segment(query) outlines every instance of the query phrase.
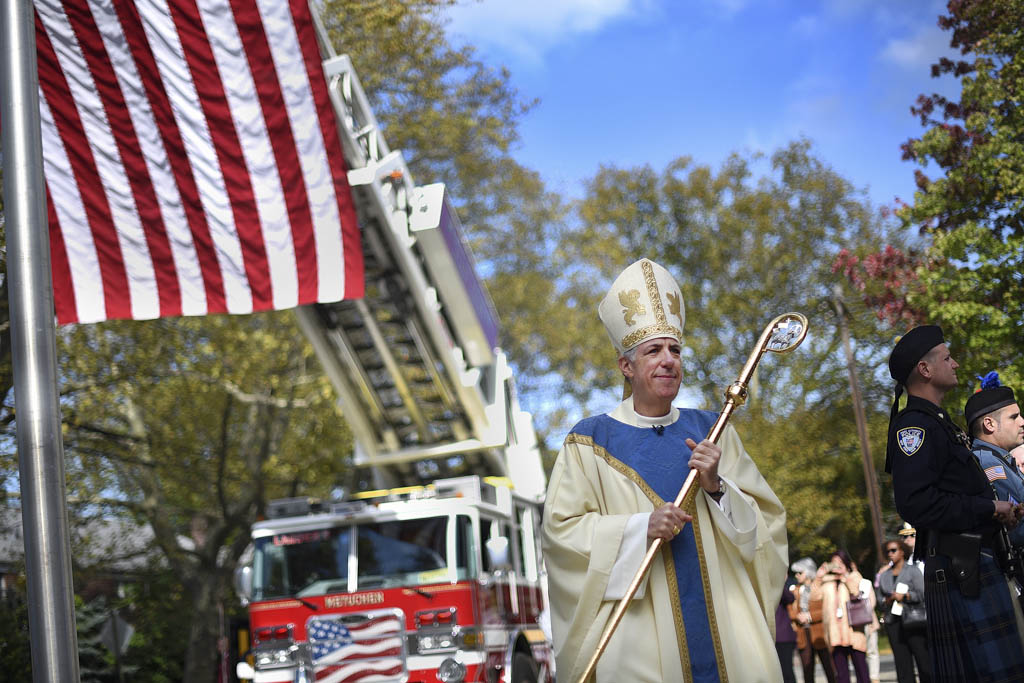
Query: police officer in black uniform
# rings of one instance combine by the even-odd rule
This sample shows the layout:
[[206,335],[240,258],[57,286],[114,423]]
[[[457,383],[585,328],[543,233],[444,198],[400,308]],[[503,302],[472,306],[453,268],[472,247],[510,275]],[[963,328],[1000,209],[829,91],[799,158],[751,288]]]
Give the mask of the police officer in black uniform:
[[[1024,645],[1014,612],[1019,608],[999,564],[998,541],[1003,525],[1013,528],[1019,522],[1017,508],[1008,502],[995,500],[987,479],[970,448],[970,439],[940,406],[945,394],[957,385],[957,363],[951,356],[938,326],[915,327],[898,341],[889,359],[890,374],[897,383],[888,436],[886,471],[892,473],[895,502],[899,514],[918,530],[915,556],[925,555],[925,599],[928,616],[928,638],[935,681],[1024,681]],[[895,414],[904,387],[909,395],[905,409]]]

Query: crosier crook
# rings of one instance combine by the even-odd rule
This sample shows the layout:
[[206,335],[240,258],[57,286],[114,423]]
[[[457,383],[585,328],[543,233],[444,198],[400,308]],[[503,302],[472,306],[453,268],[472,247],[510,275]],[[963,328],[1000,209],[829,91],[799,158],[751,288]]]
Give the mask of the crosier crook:
[[[764,329],[756,347],[751,354],[735,382],[728,387],[725,393],[726,400],[721,412],[706,438],[716,444],[735,408],[744,404],[747,398],[747,386],[753,373],[765,352],[784,354],[793,350],[802,342],[807,333],[808,321],[804,315],[790,312],[776,317]],[[663,538],[656,538],[652,543],[626,591],[616,606],[591,658],[577,683],[587,683],[594,671],[599,660],[643,579],[664,542]],[[674,501],[675,506],[680,507],[689,494],[698,475],[698,471],[692,468]]]

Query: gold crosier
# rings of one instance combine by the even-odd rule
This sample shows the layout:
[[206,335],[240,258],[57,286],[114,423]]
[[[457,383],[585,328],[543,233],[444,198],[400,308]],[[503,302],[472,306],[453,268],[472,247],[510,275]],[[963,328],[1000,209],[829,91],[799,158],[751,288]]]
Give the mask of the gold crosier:
[[[650,262],[644,260],[641,264],[648,296],[655,318],[655,323],[633,331],[624,337],[621,342],[621,347],[626,350],[636,345],[638,341],[659,333],[663,333],[667,336],[674,336],[682,340],[682,330],[670,324],[667,319],[653,268]],[[631,295],[637,290],[630,290],[619,294],[619,301],[624,307],[623,316],[624,322],[628,325],[633,325],[631,319],[635,313],[644,314],[643,305],[638,302],[639,294]],[[670,310],[681,320],[679,299],[669,292]],[[633,395],[631,385],[628,379],[624,377],[623,400]],[[627,301],[635,306],[627,306]]]
[[[806,336],[808,324],[807,318],[799,313],[785,313],[773,319],[763,331],[756,347],[748,358],[736,381],[726,389],[724,406],[706,438],[712,442],[717,443],[734,409],[744,404],[747,397],[747,384],[765,352],[786,353],[796,348]],[[598,662],[640,585],[664,542],[661,537],[653,541],[625,593],[616,606],[578,683],[588,683],[595,671]],[[680,508],[691,491],[698,475],[697,470],[691,469],[673,503]]]

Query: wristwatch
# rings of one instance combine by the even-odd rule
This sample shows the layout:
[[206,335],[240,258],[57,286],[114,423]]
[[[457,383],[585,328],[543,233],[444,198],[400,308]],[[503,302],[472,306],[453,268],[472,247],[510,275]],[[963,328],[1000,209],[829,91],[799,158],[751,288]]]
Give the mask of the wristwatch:
[[726,491],[724,487],[724,483],[720,476],[718,479],[718,488],[715,492],[705,491],[711,498],[717,502],[723,497]]

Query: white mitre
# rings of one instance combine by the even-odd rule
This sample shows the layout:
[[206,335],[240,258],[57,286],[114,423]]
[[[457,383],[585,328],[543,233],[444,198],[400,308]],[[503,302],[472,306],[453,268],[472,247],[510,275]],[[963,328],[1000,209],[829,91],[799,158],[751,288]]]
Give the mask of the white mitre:
[[685,317],[685,310],[680,288],[670,273],[663,267],[647,259],[642,259],[627,267],[613,282],[607,294],[599,305],[599,316],[606,328],[614,346],[620,355],[649,339],[661,337],[670,337],[681,343]]

